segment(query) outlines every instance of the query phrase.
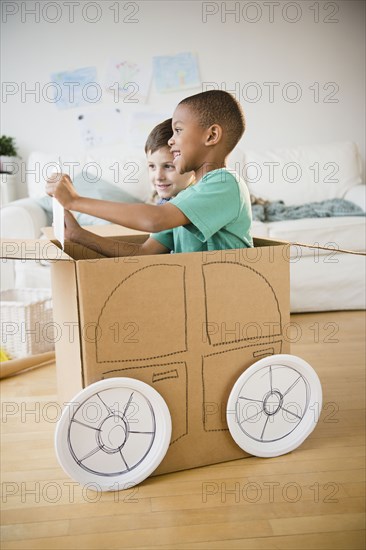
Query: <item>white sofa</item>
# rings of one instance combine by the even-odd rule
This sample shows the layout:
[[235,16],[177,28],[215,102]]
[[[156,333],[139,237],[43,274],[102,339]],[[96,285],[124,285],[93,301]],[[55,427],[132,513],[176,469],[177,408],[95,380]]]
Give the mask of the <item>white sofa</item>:
[[[344,217],[310,218],[262,223],[254,221],[252,234],[266,236],[270,238],[308,244],[329,249],[299,247],[294,245],[291,249],[290,269],[291,281],[291,311],[295,312],[364,309],[366,305],[365,281],[366,277],[366,255],[344,254],[335,250],[342,249],[364,253],[366,249],[366,216],[346,216]],[[243,175],[247,175],[247,180],[250,190],[255,196],[272,201],[283,200],[286,205],[295,205],[335,198],[343,198],[356,204],[366,211],[366,186],[362,178],[361,160],[356,145],[350,142],[343,142],[316,146],[312,146],[262,152],[245,152],[245,167]]]
[[[366,219],[363,215],[342,217],[312,218],[271,222],[253,222],[253,235],[312,245],[316,248],[292,246],[290,262],[291,284],[291,311],[296,312],[359,309],[365,308],[366,256],[361,254],[348,254],[336,251],[342,249],[363,253],[366,249]],[[287,206],[335,198],[343,198],[353,202],[366,211],[366,186],[362,180],[360,156],[354,143],[348,142],[262,152],[234,150],[229,160],[229,168],[234,169],[245,178],[253,195],[270,201],[283,200]],[[46,212],[35,201],[44,194],[44,180],[58,162],[58,156],[35,152],[31,154],[28,163],[27,185],[29,197],[8,204],[1,210],[1,235],[7,238],[38,238],[47,222]],[[107,152],[94,150],[93,156],[75,160],[75,173],[84,169],[90,174],[96,171],[103,179],[120,186],[130,194],[143,201],[147,200],[151,191],[148,183],[145,158],[140,154],[128,152],[121,156],[116,148]],[[2,288],[30,286],[35,287],[49,286],[49,270],[47,265],[15,262],[2,265]]]

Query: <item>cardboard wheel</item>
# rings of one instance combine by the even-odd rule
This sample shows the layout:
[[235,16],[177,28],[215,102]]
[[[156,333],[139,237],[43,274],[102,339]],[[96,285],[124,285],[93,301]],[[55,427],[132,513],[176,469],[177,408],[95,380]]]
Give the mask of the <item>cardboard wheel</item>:
[[322,391],[319,379],[313,368],[302,359],[293,355],[279,354],[266,357],[258,361],[242,373],[234,385],[228,400],[227,409],[227,421],[230,432],[237,445],[250,454],[261,457],[274,457],[290,452],[299,446],[315,428],[322,405]]
[[76,481],[96,490],[111,491],[129,488],[143,481],[156,469],[166,454],[171,438],[171,419],[168,407],[160,394],[148,384],[134,379],[121,377],[102,380],[91,385],[79,392],[63,411],[55,431],[55,447],[58,460],[64,471]]

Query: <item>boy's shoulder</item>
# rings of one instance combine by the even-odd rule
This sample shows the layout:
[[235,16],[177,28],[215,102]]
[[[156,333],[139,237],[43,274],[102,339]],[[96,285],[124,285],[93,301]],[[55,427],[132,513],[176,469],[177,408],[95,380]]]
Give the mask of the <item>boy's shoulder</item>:
[[220,168],[206,173],[201,179],[181,192],[171,200],[171,203],[175,205],[180,206],[188,201],[192,200],[195,202],[200,198],[205,199],[208,197],[213,197],[218,201],[237,200],[242,195],[245,188],[245,184],[238,174],[225,168]]
[[229,181],[238,183],[240,179],[239,175],[235,171],[229,170],[226,168],[219,168],[206,173],[197,184],[202,182],[206,183],[211,181],[220,182],[225,182]]
[[221,168],[209,172],[203,176],[203,178],[196,183],[206,187],[215,187],[218,191],[221,187],[225,187],[226,190],[231,189],[233,190],[238,189],[245,187],[245,183],[238,173],[232,170],[225,168]]

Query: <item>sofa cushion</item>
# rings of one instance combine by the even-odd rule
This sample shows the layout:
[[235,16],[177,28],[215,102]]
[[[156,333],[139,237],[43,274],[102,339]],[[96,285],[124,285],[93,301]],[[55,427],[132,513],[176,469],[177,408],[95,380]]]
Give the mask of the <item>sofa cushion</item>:
[[272,201],[283,200],[286,205],[295,205],[335,198],[343,198],[348,190],[361,182],[361,165],[356,145],[351,142],[344,142],[321,145],[295,147],[291,149],[278,149],[261,152],[245,151],[245,161],[242,171],[242,175],[247,182],[250,192],[257,197]]
[[148,177],[148,170],[146,157],[143,150],[135,149],[123,150],[119,145],[91,149],[88,153],[86,160],[87,171],[88,175],[102,177],[104,180],[138,200],[142,202],[147,202],[151,199],[153,190]]
[[[134,197],[137,201],[146,202],[152,197],[152,188],[148,179],[147,162],[143,151],[133,149],[122,151],[122,145],[103,147],[91,149],[87,157],[73,158],[69,155],[61,155],[62,171],[70,176],[73,181],[77,174],[82,173],[85,179],[97,182],[99,180],[107,182],[129,196]],[[53,173],[60,171],[60,157],[55,153],[49,153],[34,151],[29,155],[26,172],[28,193],[30,197],[37,199],[45,196],[45,187],[47,179]]]
[[[366,218],[362,217],[338,217],[336,218],[312,218],[268,223],[268,236],[275,239],[327,247],[358,251],[366,251]],[[326,254],[329,252],[320,250],[319,254]]]
[[[81,173],[76,175],[73,181],[74,186],[77,192],[82,196],[116,202],[135,203],[142,202],[124,191],[124,190],[101,179],[97,180],[93,182],[87,173]],[[105,220],[83,213],[75,212],[75,217],[80,225],[101,225],[109,223]],[[52,225],[53,212],[52,203],[52,198],[46,195],[35,199],[38,204],[45,210],[47,217],[48,225]]]
[[268,226],[269,224],[261,222],[262,221],[253,220],[252,224],[251,231],[253,237],[268,237]]
[[[26,178],[27,184],[28,194],[30,198],[38,199],[45,196],[45,188],[47,179],[54,173],[60,171],[60,157],[55,153],[50,153],[35,151],[29,154],[27,162]],[[85,163],[85,159],[81,159],[72,158],[65,154],[61,160],[65,164],[62,168],[63,172],[67,173],[72,177],[83,169]]]

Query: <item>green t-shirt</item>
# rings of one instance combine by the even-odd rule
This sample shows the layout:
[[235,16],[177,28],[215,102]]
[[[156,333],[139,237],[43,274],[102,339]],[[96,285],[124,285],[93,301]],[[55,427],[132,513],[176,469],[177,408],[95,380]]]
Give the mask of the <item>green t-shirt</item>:
[[253,247],[253,242],[251,234],[251,226],[252,218],[250,197],[246,183],[235,173],[222,168],[208,172],[197,184],[181,192],[169,202],[182,211],[192,223],[150,235],[170,250],[176,253]]

